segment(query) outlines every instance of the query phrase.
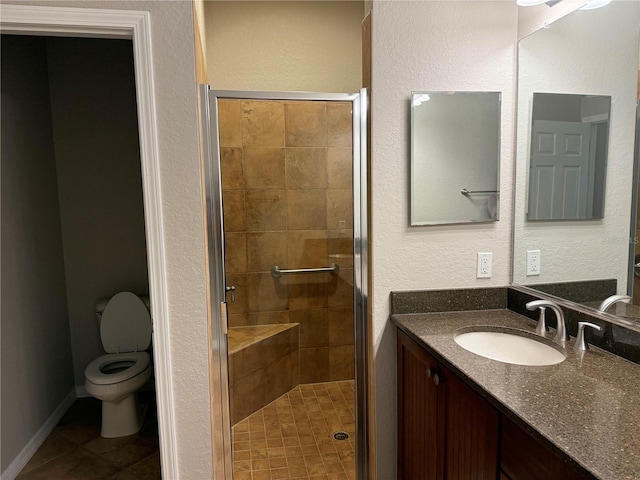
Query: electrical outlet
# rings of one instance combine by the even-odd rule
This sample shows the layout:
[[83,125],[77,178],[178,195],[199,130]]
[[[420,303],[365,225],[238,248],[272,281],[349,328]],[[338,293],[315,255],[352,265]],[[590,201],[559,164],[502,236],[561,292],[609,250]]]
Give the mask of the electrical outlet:
[[490,278],[492,275],[492,252],[477,252],[477,278]]
[[527,269],[526,276],[537,276],[541,274],[541,250],[527,250]]

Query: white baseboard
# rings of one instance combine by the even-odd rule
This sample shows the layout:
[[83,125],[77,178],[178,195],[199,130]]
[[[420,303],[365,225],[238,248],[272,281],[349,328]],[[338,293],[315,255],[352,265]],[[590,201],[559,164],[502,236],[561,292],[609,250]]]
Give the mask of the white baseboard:
[[14,480],[22,470],[31,458],[46,439],[76,399],[76,389],[72,389],[69,393],[56,409],[24,447],[16,457],[0,476],[0,480]]

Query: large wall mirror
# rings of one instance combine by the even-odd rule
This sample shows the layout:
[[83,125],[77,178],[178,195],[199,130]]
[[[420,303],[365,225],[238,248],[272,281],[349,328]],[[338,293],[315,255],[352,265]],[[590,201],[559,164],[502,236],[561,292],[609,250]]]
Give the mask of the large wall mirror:
[[[530,287],[589,307],[598,308],[601,301],[613,294],[632,294],[636,238],[636,198],[638,154],[635,147],[639,60],[640,2],[615,1],[600,9],[575,11],[521,40],[519,47],[518,97],[513,262],[513,283]],[[618,305],[610,313],[636,318],[640,307]],[[540,260],[540,269],[533,268],[527,263],[531,253]],[[640,306],[640,297],[636,296],[633,303]]]
[[411,175],[410,222],[411,226],[498,221],[498,200],[500,141],[500,92],[413,92],[411,102]]

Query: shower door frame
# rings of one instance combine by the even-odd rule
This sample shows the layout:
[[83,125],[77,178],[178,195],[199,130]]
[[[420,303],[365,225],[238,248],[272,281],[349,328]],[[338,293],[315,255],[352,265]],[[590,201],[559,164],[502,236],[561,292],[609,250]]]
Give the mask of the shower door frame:
[[301,101],[331,101],[350,102],[352,106],[352,169],[354,281],[354,355],[356,442],[355,456],[356,478],[362,480],[368,479],[368,404],[367,400],[368,370],[367,362],[368,342],[367,310],[368,306],[368,256],[367,147],[366,129],[368,102],[367,89],[352,94],[325,93],[212,90],[208,85],[200,85],[203,131],[203,144],[205,156],[204,171],[205,175],[207,232],[208,238],[211,324],[210,333],[212,377],[213,455],[224,457],[223,465],[215,475],[216,479],[232,479],[231,426],[230,422],[227,344],[228,319],[226,305],[226,281],[224,267],[224,239],[221,178],[221,165],[218,122],[218,99]]

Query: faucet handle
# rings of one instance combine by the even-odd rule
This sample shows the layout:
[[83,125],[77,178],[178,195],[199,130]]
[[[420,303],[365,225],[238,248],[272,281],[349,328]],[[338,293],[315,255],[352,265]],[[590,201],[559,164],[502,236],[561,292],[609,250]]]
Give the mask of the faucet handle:
[[542,306],[538,308],[540,311],[538,324],[536,328],[536,333],[537,333],[544,336],[545,332],[549,332],[549,327],[547,326],[546,319],[546,307]]
[[588,322],[578,322],[578,330],[575,344],[574,345],[574,349],[581,351],[585,351],[589,349],[588,343],[585,338],[585,327],[589,327],[599,331],[603,328],[596,324]]
[[529,310],[535,310],[537,307],[540,310],[538,324],[536,328],[536,333],[543,335],[550,330],[546,322],[546,306],[549,304],[542,300],[532,301],[526,304],[526,308]]
[[[564,343],[569,341],[569,336],[566,328],[564,314],[562,310],[555,302],[548,300],[535,300],[529,302],[525,305],[528,310],[535,310],[536,308],[547,307],[554,311],[556,318],[557,327],[556,328],[556,334],[553,340],[559,343]],[[541,327],[539,331],[542,331]]]

